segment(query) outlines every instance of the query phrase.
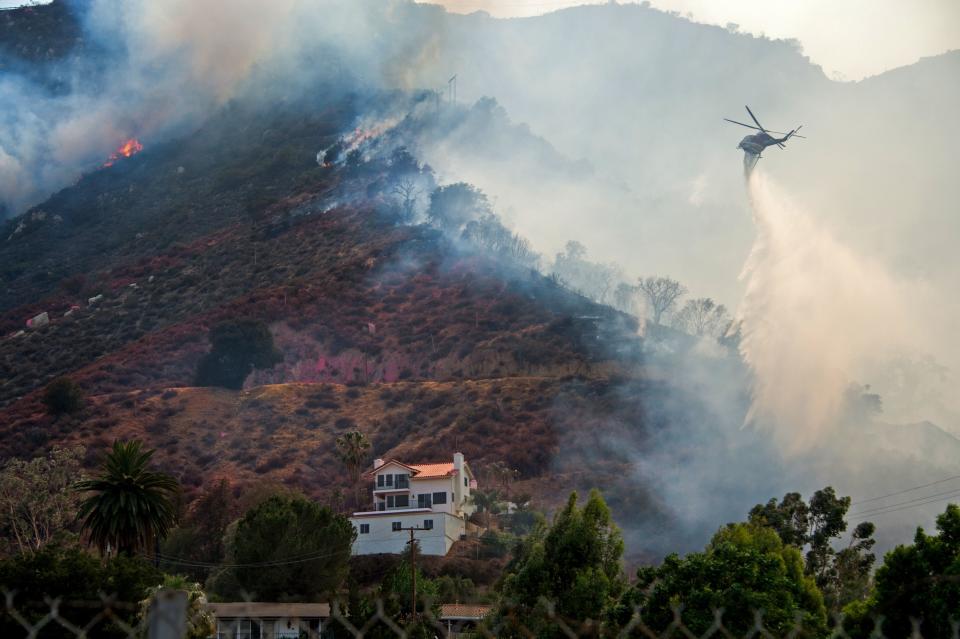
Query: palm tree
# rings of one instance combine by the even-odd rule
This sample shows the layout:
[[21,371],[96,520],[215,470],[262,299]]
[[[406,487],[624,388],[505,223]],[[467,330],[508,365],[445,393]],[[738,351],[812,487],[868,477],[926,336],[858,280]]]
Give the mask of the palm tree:
[[490,515],[499,512],[500,508],[500,500],[501,496],[499,491],[495,489],[487,490],[475,490],[471,492],[470,499],[471,503],[476,506],[478,510],[484,514],[485,528],[490,529]]
[[140,441],[116,442],[105,458],[100,476],[94,479],[78,482],[75,486],[78,491],[90,493],[81,504],[78,514],[83,530],[89,533],[89,540],[103,552],[115,547],[118,554],[150,549],[153,542],[164,537],[173,524],[175,517],[172,499],[179,489],[177,481],[170,475],[149,470],[148,465],[154,451],[144,450]]
[[371,444],[367,437],[361,432],[357,430],[340,435],[336,440],[336,453],[338,458],[347,466],[354,489],[356,504],[359,508],[362,499],[359,485],[361,472],[366,460],[367,452],[370,448]]

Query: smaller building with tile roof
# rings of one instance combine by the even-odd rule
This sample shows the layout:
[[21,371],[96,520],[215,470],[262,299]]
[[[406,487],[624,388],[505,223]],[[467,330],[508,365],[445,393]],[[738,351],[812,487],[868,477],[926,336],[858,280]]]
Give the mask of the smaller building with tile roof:
[[476,489],[477,482],[462,453],[456,452],[451,462],[409,464],[393,459],[376,459],[372,469],[363,475],[373,484],[371,510],[352,513],[351,521],[358,532],[352,554],[361,555],[388,553],[402,553],[407,547],[410,537],[410,529],[414,528],[414,538],[418,541],[421,553],[431,555],[446,555],[455,541],[459,540],[466,533],[466,519],[475,511],[470,499],[471,490]]

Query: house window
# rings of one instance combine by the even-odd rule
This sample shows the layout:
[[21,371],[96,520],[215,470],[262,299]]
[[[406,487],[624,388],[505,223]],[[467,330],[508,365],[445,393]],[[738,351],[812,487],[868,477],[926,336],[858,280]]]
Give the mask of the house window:
[[405,508],[409,507],[409,495],[388,495],[386,499],[387,499],[387,508]]
[[428,508],[432,507],[431,496],[430,494],[418,494],[417,497],[418,504],[418,508]]
[[218,621],[217,628],[217,635],[218,639],[248,639],[259,638],[260,634],[260,630],[259,625],[248,619],[237,619],[228,621]]
[[378,488],[382,488],[385,484],[385,476],[382,474],[378,475],[377,476],[377,486]]
[[468,487],[469,486],[468,479],[465,475],[464,480],[464,487]]
[[396,488],[409,488],[409,475],[405,474],[396,474]]
[[362,534],[369,534],[370,529],[370,525],[368,524],[360,524],[359,527],[359,533]]
[[432,519],[427,519],[425,520],[424,521],[424,526],[423,526],[425,530],[432,530],[433,528],[434,520]]
[[432,496],[432,501],[434,505],[441,504],[447,504],[447,496],[446,492],[434,492]]
[[392,523],[392,531],[396,532],[401,530],[401,522],[397,521],[393,522]]
[[386,486],[391,487],[393,486],[393,482],[394,476],[393,474],[386,474],[385,477]]

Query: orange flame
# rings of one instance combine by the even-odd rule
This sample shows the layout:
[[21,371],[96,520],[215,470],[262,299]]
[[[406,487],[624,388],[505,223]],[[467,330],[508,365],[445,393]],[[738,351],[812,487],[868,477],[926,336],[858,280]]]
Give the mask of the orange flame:
[[135,138],[131,138],[123,143],[108,159],[103,165],[103,167],[110,167],[121,158],[127,158],[139,152],[143,149],[143,145]]

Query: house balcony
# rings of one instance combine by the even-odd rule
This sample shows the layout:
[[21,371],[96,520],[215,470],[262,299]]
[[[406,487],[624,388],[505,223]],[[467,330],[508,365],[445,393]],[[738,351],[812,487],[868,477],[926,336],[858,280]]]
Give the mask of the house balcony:
[[410,482],[409,477],[405,476],[396,477],[396,481],[389,485],[375,485],[374,492],[404,490],[409,490],[410,486]]

